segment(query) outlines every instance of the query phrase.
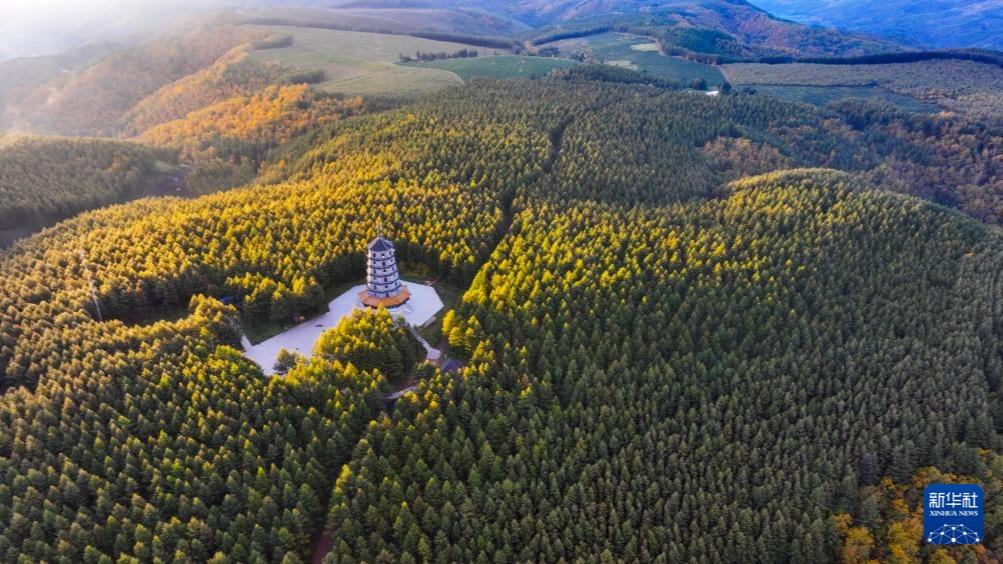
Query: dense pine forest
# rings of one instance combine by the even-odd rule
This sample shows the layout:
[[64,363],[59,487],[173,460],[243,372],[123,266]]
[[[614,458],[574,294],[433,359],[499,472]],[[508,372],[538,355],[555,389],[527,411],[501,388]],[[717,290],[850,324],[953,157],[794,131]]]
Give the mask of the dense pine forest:
[[282,86],[272,85],[251,96],[236,96],[189,113],[185,117],[156,125],[144,131],[137,139],[151,145],[179,150],[179,159],[193,168],[185,182],[189,191],[201,194],[250,183],[257,177],[261,163],[271,150],[314,128],[336,121],[342,117],[362,113],[364,106],[363,99],[356,97],[343,99],[318,93],[304,84]]
[[[143,145],[99,139],[80,139],[0,134],[0,228],[41,227],[83,211],[158,192],[159,184],[169,184],[169,163],[176,159],[172,151],[157,151]],[[162,167],[158,172],[158,160]]]
[[[748,94],[713,96],[567,73],[543,80],[479,82],[386,110],[292,85],[227,97],[205,110],[145,131],[143,140],[233,168],[250,159],[248,186],[191,199],[152,198],[82,213],[0,253],[0,523],[0,561],[143,562],[147,561],[300,562],[327,546],[325,561],[654,561],[803,562],[996,558],[1002,549],[1003,457],[1003,253],[999,130],[964,116],[907,114],[888,106],[856,101],[821,109]],[[323,308],[326,291],[364,276],[363,249],[380,221],[401,257],[467,289],[442,321],[448,354],[466,362],[458,373],[416,364],[422,353],[408,331],[383,311],[354,315],[322,337],[311,360],[288,356],[279,376],[269,377],[239,353],[239,329],[254,323],[285,323]],[[986,543],[976,548],[932,548],[911,535],[923,483],[980,481],[989,493]],[[384,394],[416,379],[419,387],[389,405]]]
[[1003,86],[1003,55],[996,54],[986,60],[972,60],[959,53],[941,53],[941,55],[955,55],[959,58],[919,59],[913,63],[876,60],[869,64],[837,59],[824,63],[765,64],[749,63],[726,65],[722,67],[729,80],[737,84],[841,86],[882,86],[899,93],[935,103],[953,112],[977,117],[999,126],[1003,119],[1003,102],[998,94]]

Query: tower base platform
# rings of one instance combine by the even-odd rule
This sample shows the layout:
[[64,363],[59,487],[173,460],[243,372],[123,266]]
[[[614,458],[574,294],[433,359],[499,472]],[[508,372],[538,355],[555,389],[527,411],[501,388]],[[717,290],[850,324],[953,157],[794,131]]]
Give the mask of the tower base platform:
[[404,304],[411,296],[407,286],[402,286],[400,293],[394,296],[382,298],[374,296],[367,290],[360,292],[358,296],[363,305],[373,308],[377,308],[382,305],[384,307],[390,309]]

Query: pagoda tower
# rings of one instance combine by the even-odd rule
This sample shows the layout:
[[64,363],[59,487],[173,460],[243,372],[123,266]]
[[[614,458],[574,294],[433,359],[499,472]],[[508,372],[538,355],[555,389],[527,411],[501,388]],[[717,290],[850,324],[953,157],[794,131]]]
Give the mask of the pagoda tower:
[[410,297],[410,293],[407,287],[402,285],[395,257],[395,249],[393,243],[380,234],[367,244],[367,271],[366,290],[360,293],[359,297],[364,305],[375,308],[381,305],[388,308],[399,306],[406,302]]

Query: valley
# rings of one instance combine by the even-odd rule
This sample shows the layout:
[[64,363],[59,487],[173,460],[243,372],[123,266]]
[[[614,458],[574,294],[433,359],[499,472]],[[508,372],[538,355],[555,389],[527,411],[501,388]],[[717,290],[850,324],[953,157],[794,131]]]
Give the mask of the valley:
[[688,85],[695,81],[703,81],[707,88],[715,88],[720,86],[724,79],[720,72],[713,66],[663,54],[658,42],[644,36],[620,33],[605,32],[581,38],[560,40],[543,46],[556,48],[562,53],[580,56],[588,60],[597,61],[639,71],[654,77],[675,81],[683,85]]

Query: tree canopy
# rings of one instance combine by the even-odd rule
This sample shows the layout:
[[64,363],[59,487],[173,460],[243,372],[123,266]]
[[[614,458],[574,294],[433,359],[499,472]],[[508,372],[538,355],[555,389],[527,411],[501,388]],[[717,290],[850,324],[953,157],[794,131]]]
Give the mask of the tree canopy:
[[[1000,492],[1003,354],[1003,242],[998,229],[910,193],[938,199],[922,169],[933,166],[948,180],[986,166],[987,181],[965,185],[980,193],[998,179],[992,164],[993,131],[951,118],[913,118],[857,105],[824,110],[753,96],[710,97],[637,85],[557,79],[511,82],[480,81],[414,104],[331,122],[268,152],[258,184],[194,199],[145,199],[76,216],[0,254],[0,523],[2,561],[299,560],[309,557],[312,537],[330,541],[329,561],[711,561],[828,562],[841,555],[933,554],[892,534],[892,517],[874,493],[888,483],[902,487],[925,468],[975,479]],[[241,324],[286,321],[322,306],[325,291],[362,277],[365,245],[380,220],[403,262],[416,262],[469,287],[442,323],[451,354],[468,360],[458,373],[423,367],[419,386],[388,408],[384,394],[421,356],[410,334],[383,312],[358,313],[322,337],[310,362],[290,362],[285,376],[267,377],[235,349]],[[939,169],[953,154],[967,157],[957,168]],[[997,532],[986,548],[1003,550]]]

